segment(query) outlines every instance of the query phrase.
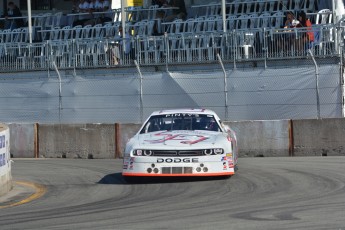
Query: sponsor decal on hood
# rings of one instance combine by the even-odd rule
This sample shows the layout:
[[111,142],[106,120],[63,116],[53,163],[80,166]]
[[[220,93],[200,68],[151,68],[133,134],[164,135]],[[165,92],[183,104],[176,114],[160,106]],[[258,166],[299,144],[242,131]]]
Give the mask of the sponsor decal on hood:
[[178,131],[167,131],[140,135],[139,140],[140,143],[144,145],[147,144],[162,144],[174,146],[189,145],[193,145],[199,143],[214,143],[216,138],[219,134],[220,133],[212,134],[204,132],[194,131],[176,130]]

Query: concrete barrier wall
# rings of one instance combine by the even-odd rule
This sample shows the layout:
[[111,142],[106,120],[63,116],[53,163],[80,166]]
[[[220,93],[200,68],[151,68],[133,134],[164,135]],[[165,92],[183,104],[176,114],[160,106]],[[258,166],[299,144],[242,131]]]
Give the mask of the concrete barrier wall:
[[17,158],[31,158],[35,157],[35,137],[36,135],[35,124],[9,124],[10,133],[11,145],[11,153],[12,157]]
[[277,156],[275,157],[289,156],[291,151],[290,140],[290,120],[275,120],[271,121],[254,121],[232,122],[224,122],[228,125],[235,131],[238,141],[239,153],[239,157],[268,157]]
[[130,138],[134,136],[139,130],[142,125],[140,124],[123,124],[119,127],[121,127],[120,131],[121,135],[121,152],[123,155],[125,148],[126,144]]
[[8,125],[0,124],[0,196],[5,194],[6,193],[11,190],[12,186],[11,168],[10,155],[10,136],[9,129]]
[[[345,156],[345,118],[330,118],[332,119],[308,120],[245,121],[237,122],[226,122],[236,133],[238,138],[239,152],[240,157],[305,156],[319,156],[323,155],[334,156]],[[44,124],[40,125],[18,124],[10,124],[13,129],[11,132],[11,145],[14,157],[30,157],[93,158],[109,158],[122,157],[127,142],[139,129],[142,124],[121,124],[117,126],[114,124],[79,124],[75,125],[69,124]]]
[[334,118],[330,119],[323,119],[317,120],[313,119],[307,120],[293,120],[293,130],[294,156],[345,156],[345,118]]
[[39,125],[38,131],[39,149],[39,157],[54,158],[58,157],[65,158],[115,158],[115,124],[61,124],[57,125],[47,124],[43,125]]

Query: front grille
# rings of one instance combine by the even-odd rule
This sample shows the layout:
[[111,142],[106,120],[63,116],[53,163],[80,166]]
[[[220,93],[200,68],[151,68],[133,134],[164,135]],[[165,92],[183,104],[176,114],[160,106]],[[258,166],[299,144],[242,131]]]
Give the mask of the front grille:
[[201,150],[193,150],[189,151],[179,151],[178,154],[180,156],[201,156],[203,155],[203,151]]
[[162,167],[161,170],[162,173],[165,174],[189,174],[193,173],[193,167]]
[[154,150],[151,152],[153,152],[152,156],[203,156],[203,151],[201,150],[180,150],[176,151],[172,150]]
[[151,151],[153,152],[152,156],[177,156],[178,154],[178,152],[176,151],[160,150],[155,150]]

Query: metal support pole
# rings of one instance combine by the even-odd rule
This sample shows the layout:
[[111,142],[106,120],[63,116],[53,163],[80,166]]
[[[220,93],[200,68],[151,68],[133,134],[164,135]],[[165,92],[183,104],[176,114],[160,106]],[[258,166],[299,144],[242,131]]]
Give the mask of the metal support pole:
[[319,84],[318,86],[319,78],[319,69],[314,57],[314,56],[311,50],[309,48],[308,50],[309,54],[310,54],[313,61],[315,65],[315,69],[316,85],[316,93],[317,109],[317,119],[320,119],[320,107],[319,90]]
[[217,57],[222,68],[224,75],[224,88],[225,104],[225,118],[227,121],[228,117],[228,93],[227,80],[227,76],[226,71],[223,64],[222,60],[219,54],[220,53],[217,53]]
[[134,62],[136,66],[137,70],[139,74],[140,80],[140,120],[142,124],[143,121],[143,85],[142,87],[143,83],[143,79],[139,64],[138,64],[137,60],[134,60]]
[[170,52],[169,48],[168,35],[166,31],[164,34],[164,39],[166,50],[166,56],[165,54],[166,58],[166,72],[169,72],[168,65],[169,60],[170,56],[169,50]]
[[236,30],[233,30],[232,34],[233,44],[233,45],[235,49],[234,61],[233,59],[234,63],[234,70],[238,69],[237,68],[236,63],[237,54],[238,52],[237,47],[238,49],[237,45],[236,32]]
[[56,72],[57,72],[59,83],[59,121],[61,121],[61,117],[62,103],[62,82],[60,73],[56,65],[55,61],[53,61],[53,65]]
[[336,16],[335,9],[336,11],[335,5],[335,1],[338,1],[336,0],[332,0],[332,15],[333,23],[336,23]]
[[222,12],[223,28],[223,32],[225,33],[227,32],[226,21],[226,4],[225,0],[222,0]]
[[342,44],[340,48],[341,48],[340,51],[340,84],[342,95],[341,105],[342,109],[342,117],[345,117],[345,96],[344,79],[344,73],[343,54],[344,44]]
[[123,53],[126,53],[126,42],[129,42],[127,41],[126,40],[126,35],[127,37],[126,28],[126,19],[125,4],[125,0],[121,0],[121,22],[123,34],[122,33],[123,49]]
[[266,34],[266,28],[264,28],[263,31],[264,47],[263,49],[265,50],[265,54],[264,63],[265,71],[267,68],[267,64],[268,50],[267,43],[268,45]]
[[28,26],[29,40],[30,45],[32,42],[32,15],[31,4],[31,0],[27,0],[27,4],[28,18]]

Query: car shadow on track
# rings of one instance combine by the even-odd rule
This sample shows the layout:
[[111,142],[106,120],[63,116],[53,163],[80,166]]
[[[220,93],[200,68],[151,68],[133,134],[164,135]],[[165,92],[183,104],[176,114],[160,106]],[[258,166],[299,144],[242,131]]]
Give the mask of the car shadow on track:
[[153,184],[174,183],[195,182],[203,181],[218,180],[224,180],[230,178],[228,177],[127,177],[123,177],[121,173],[112,173],[114,174],[109,174],[104,176],[98,183],[99,184]]

